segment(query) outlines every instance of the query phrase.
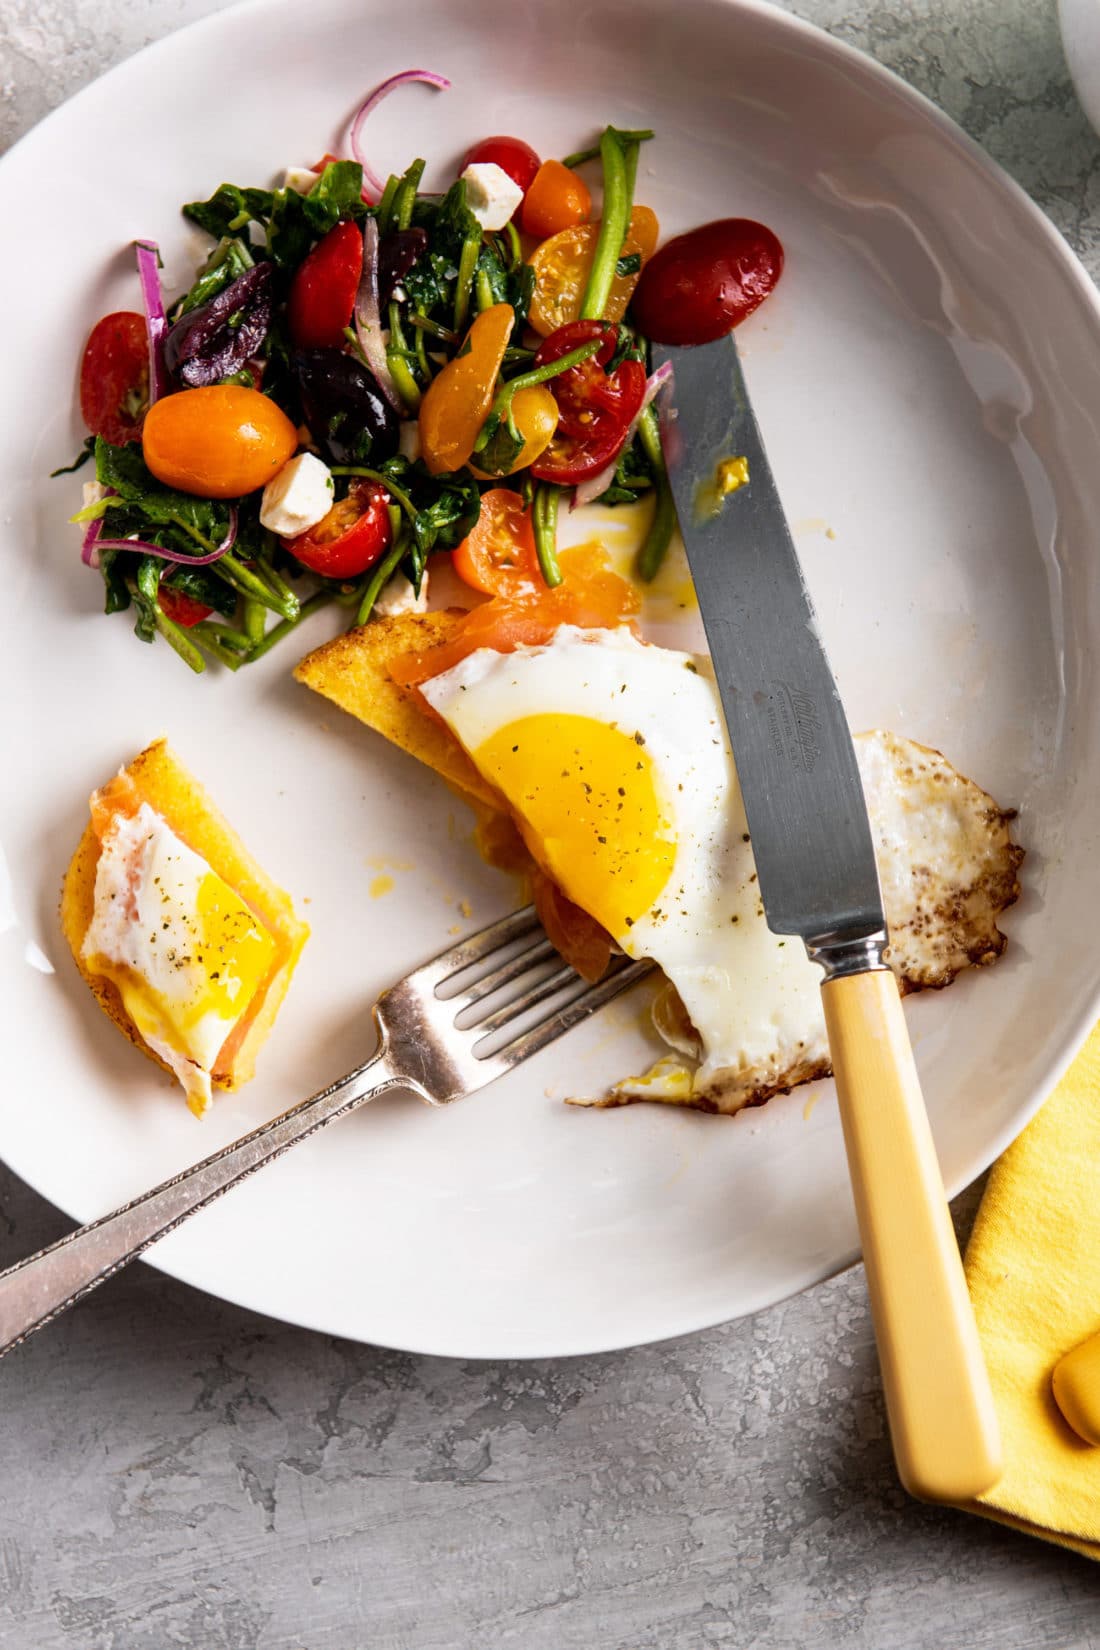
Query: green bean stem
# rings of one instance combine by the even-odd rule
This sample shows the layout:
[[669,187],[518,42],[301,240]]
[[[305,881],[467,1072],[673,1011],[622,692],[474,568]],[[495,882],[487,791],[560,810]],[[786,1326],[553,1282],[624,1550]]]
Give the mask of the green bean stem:
[[624,144],[618,132],[609,126],[601,136],[600,151],[603,171],[604,193],[601,222],[592,265],[579,313],[581,319],[602,319],[607,306],[619,259],[629,226],[632,201],[632,183]]
[[407,542],[400,534],[387,553],[377,565],[362,597],[356,619],[357,625],[364,625],[367,621],[380,593],[402,560],[407,548]]
[[455,292],[453,321],[456,332],[460,332],[464,328],[468,314],[476,264],[481,246],[480,232],[477,237],[469,236],[463,243],[460,255]]
[[562,583],[562,575],[556,552],[557,522],[561,490],[556,484],[539,481],[535,489],[532,511],[532,521],[537,555],[544,580],[548,587],[556,587]]
[[655,474],[657,494],[655,512],[645,540],[639,551],[637,564],[639,576],[648,583],[655,577],[666,555],[676,521],[676,510],[660,440],[658,419],[655,407],[650,404],[640,416],[638,431],[643,448]]

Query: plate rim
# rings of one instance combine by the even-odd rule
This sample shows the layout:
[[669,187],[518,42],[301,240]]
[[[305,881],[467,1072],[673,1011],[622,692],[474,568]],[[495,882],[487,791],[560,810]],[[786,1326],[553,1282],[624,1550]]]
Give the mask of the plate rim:
[[[713,7],[760,19],[778,34],[802,41],[819,60],[853,67],[929,122],[935,134],[1020,208],[1033,231],[1084,301],[1100,342],[1100,294],[1079,257],[1046,213],[1008,170],[933,100],[871,54],[770,0],[709,0]],[[174,1281],[274,1323],[419,1356],[439,1356],[471,1361],[525,1361],[607,1354],[638,1345],[657,1345],[749,1318],[769,1306],[749,1307],[730,1316],[704,1312],[701,1317],[639,1340],[623,1340],[621,1333],[575,1345],[551,1335],[547,1342],[518,1352],[512,1347],[496,1349],[480,1341],[473,1347],[408,1336],[401,1344],[381,1338],[357,1336],[307,1312],[284,1318],[256,1306],[238,1291],[195,1282],[186,1268],[158,1258],[154,1246],[139,1258]],[[131,66],[170,53],[178,37],[217,30],[241,13],[272,11],[280,0],[235,0],[230,4],[174,28],[115,63],[39,119],[0,156],[0,190],[15,167],[33,163],[35,147],[59,123],[113,79],[133,71]],[[1030,1092],[1012,1120],[994,1132],[965,1171],[946,1186],[950,1199],[973,1183],[1015,1141],[1062,1080],[1100,1017],[1100,982],[1066,1027],[1045,1085]],[[847,1272],[861,1257],[858,1245],[820,1265],[808,1267],[804,1276],[768,1303],[775,1307],[812,1287]],[[37,1194],[72,1220],[78,1218],[4,1154],[3,1161]]]

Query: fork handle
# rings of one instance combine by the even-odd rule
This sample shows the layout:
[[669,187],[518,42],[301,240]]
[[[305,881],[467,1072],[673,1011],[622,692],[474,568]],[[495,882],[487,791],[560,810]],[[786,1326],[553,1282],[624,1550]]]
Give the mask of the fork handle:
[[900,1478],[910,1493],[925,1500],[951,1502],[970,1499],[993,1487],[1002,1469],[995,1409],[895,979],[888,968],[826,980],[822,994],[894,1450]]
[[239,1182],[327,1124],[346,1115],[387,1089],[412,1086],[392,1072],[382,1047],[367,1064],[187,1170],[95,1222],[82,1226],[57,1242],[0,1273],[0,1357],[132,1261],[149,1246]]

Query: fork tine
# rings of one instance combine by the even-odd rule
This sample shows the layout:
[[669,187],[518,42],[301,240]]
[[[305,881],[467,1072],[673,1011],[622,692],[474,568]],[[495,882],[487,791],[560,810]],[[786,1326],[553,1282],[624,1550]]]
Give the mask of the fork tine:
[[602,980],[592,987],[577,979],[585,988],[566,1004],[513,1040],[493,1049],[489,1058],[509,1066],[525,1060],[598,1010],[652,970],[653,964],[648,960],[633,961],[624,957],[618,964],[614,963]]
[[425,985],[429,980],[440,985],[454,975],[490,956],[493,952],[541,927],[532,904],[513,912],[448,949],[439,953],[407,977]]
[[474,1005],[540,964],[559,955],[549,940],[544,936],[533,945],[488,974],[482,975],[468,989],[440,999],[456,1014]]
[[463,1030],[477,1030],[482,1036],[494,1031],[542,1001],[561,992],[570,981],[579,979],[572,967],[566,963],[552,973],[537,980],[525,991],[479,1021],[471,1020],[464,1025]]

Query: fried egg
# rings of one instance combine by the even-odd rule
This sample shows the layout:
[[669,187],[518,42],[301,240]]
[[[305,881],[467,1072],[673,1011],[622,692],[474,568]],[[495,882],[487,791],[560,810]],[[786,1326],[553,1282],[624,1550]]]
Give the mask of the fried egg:
[[269,973],[277,946],[273,937],[235,891],[144,802],[133,814],[116,813],[104,837],[96,870],[93,914],[81,950],[88,968],[115,983],[126,1010],[142,1038],[178,1077],[192,1109],[200,1114],[211,1104],[211,1074],[222,1048]]
[[[641,643],[629,629],[590,631],[562,627],[550,643],[505,654],[482,648],[420,689],[512,812],[533,856],[569,897],[598,921],[627,955],[655,960],[669,982],[654,1011],[658,1028],[677,1052],[643,1076],[620,1084],[603,1103],[658,1099],[730,1112],[830,1070],[817,969],[799,939],[772,933],[764,916],[745,813],[709,659]],[[962,966],[993,960],[1004,947],[995,917],[1016,895],[1020,850],[1009,841],[1008,815],[937,754],[891,734],[874,733],[857,740],[892,938],[891,962],[909,986],[946,984]]]

